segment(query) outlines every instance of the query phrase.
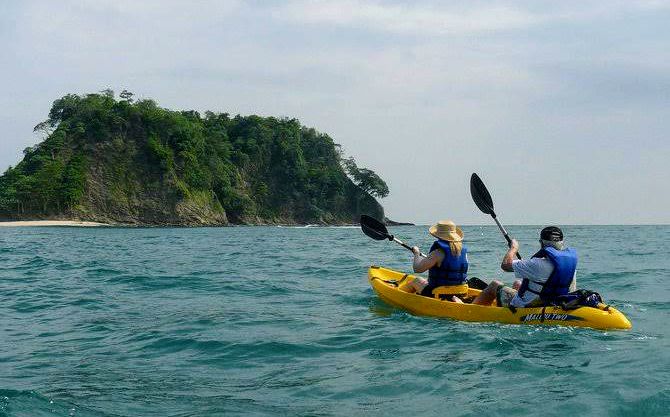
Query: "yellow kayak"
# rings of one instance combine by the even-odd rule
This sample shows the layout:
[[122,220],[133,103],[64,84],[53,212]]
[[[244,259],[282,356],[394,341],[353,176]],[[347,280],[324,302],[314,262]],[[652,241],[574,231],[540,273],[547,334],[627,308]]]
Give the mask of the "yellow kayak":
[[[459,303],[423,296],[402,291],[403,286],[409,282],[414,276],[377,266],[370,266],[368,273],[368,278],[372,287],[381,299],[387,303],[416,315],[451,318],[456,320],[480,322],[495,322],[512,324],[551,325],[556,325],[602,329],[629,329],[633,326],[624,314],[612,307],[601,304],[596,308],[592,307],[581,307],[571,310],[566,310],[556,306],[539,307],[525,308],[518,308],[514,314],[509,308],[493,306],[487,306]],[[473,297],[479,294],[481,290],[469,289],[467,295]]]

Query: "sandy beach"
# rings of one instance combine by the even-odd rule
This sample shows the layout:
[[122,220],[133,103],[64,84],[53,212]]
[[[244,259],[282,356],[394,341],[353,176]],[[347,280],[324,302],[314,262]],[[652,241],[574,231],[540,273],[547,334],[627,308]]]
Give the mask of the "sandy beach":
[[0,227],[33,227],[58,226],[81,227],[91,227],[108,226],[108,224],[94,222],[80,221],[69,221],[47,220],[40,220],[36,221],[14,221],[0,222]]

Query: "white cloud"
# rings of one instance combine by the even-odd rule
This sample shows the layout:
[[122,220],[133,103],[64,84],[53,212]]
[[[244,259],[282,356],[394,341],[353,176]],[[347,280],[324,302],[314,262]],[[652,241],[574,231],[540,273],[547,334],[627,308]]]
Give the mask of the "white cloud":
[[339,26],[365,29],[403,35],[426,35],[430,36],[479,34],[524,29],[552,22],[576,22],[609,17],[627,17],[630,13],[658,11],[670,8],[670,2],[666,0],[646,0],[633,2],[628,0],[612,0],[606,2],[595,0],[548,2],[500,1],[470,2],[438,2],[434,4],[416,1],[404,3],[393,3],[371,0],[293,0],[274,9],[273,17],[300,24],[329,24]]
[[491,6],[474,8],[469,10],[450,10],[440,7],[417,5],[409,6],[366,1],[347,0],[343,1],[295,1],[276,10],[275,16],[297,22],[318,24],[325,23],[346,26],[360,26],[388,32],[431,35],[463,34],[513,29],[527,27],[538,22],[539,17],[528,12],[505,6]]

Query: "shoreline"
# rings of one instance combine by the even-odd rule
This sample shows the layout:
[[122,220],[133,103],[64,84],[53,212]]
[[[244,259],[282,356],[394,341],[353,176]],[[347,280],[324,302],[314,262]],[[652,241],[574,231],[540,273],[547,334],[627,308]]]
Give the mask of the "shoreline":
[[[303,228],[338,227],[359,227],[360,225],[356,223],[316,224],[286,223],[230,223],[226,225],[184,225],[166,224],[162,225],[154,224],[118,223],[105,223],[89,221],[67,220],[28,220],[12,221],[0,220],[0,228],[5,227],[100,227],[133,228],[190,228],[213,227],[246,227],[263,226],[270,227]],[[579,225],[567,224],[563,226],[584,226],[613,227],[626,226],[639,227],[670,226],[670,224],[623,224],[619,225],[605,224],[585,224]],[[387,224],[391,227],[398,226],[411,226],[428,227],[428,225],[406,223],[396,224]],[[495,225],[485,224],[464,224],[463,227],[496,227]],[[533,227],[541,227],[541,225],[521,225],[511,224],[510,226]]]
[[128,223],[105,223],[90,221],[68,220],[13,220],[9,221],[5,220],[0,220],[0,228],[5,227],[105,227],[128,228],[194,228],[225,227],[239,227],[252,226],[308,228],[317,227],[357,227],[360,225],[353,223],[340,223],[330,224],[286,223],[231,223],[223,225],[207,224],[150,224]]
[[97,227],[112,226],[109,224],[86,221],[62,220],[32,220],[28,221],[0,221],[0,227]]
[[[89,220],[70,219],[61,217],[62,218],[22,219],[4,219],[0,218],[0,227],[106,227],[129,228],[189,228],[212,227],[235,227],[256,226],[279,227],[314,228],[323,227],[360,227],[359,223],[355,222],[309,223],[302,223],[288,219],[274,219],[268,221],[260,218],[252,219],[248,222],[219,224],[195,223],[184,223],[180,224],[168,223],[148,223],[134,222],[124,223],[113,221],[107,221],[101,218],[101,221]],[[413,225],[410,223],[403,223],[385,219],[389,226],[394,226]]]

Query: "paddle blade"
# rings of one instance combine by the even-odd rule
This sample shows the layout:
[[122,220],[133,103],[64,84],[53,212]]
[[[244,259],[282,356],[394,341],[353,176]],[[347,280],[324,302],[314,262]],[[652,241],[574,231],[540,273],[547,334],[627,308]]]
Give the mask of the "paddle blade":
[[379,240],[392,239],[385,225],[379,221],[370,216],[366,215],[361,215],[360,222],[362,231],[368,236],[375,240]]
[[484,281],[476,277],[472,277],[467,280],[467,282],[469,287],[475,289],[483,290],[487,288],[488,284]]
[[483,182],[477,174],[473,173],[471,177],[470,184],[470,189],[473,200],[479,209],[486,214],[491,215],[495,217],[494,208],[492,198],[486,187]]

